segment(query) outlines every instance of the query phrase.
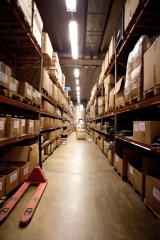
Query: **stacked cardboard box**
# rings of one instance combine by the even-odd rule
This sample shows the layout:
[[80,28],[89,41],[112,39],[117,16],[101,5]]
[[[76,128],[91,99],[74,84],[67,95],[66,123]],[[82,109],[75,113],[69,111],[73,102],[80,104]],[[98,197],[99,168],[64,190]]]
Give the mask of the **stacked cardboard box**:
[[110,93],[113,88],[114,84],[114,79],[113,75],[109,74],[105,79],[104,81],[105,95],[105,113],[109,111],[109,99]]
[[53,50],[50,39],[48,33],[44,32],[42,34],[42,51],[45,57],[46,55],[47,59],[48,60],[49,60],[50,65],[51,63]]
[[108,54],[108,58],[109,64],[110,64],[112,60],[115,53],[115,42],[114,35],[113,35],[110,42],[109,47]]
[[33,11],[32,28],[33,34],[37,41],[40,47],[41,47],[42,40],[42,36],[43,24],[41,17],[38,10],[35,1],[33,4]]
[[124,30],[126,30],[135,13],[137,8],[139,4],[139,0],[131,0],[133,1],[129,0],[126,0],[125,6],[124,9]]
[[12,73],[11,67],[10,69],[7,65],[3,64],[5,63],[0,62],[0,86],[8,89],[9,88],[9,84]]
[[115,85],[115,89],[114,94],[115,92],[115,106],[116,108],[123,107],[124,105],[124,80],[125,80],[123,76]]
[[105,109],[104,104],[104,97],[99,97],[98,100],[98,115],[102,115],[104,112],[104,107]]
[[141,195],[142,193],[142,172],[137,169],[129,163],[128,164],[127,176],[129,181],[132,185],[133,185],[134,189],[138,191]]

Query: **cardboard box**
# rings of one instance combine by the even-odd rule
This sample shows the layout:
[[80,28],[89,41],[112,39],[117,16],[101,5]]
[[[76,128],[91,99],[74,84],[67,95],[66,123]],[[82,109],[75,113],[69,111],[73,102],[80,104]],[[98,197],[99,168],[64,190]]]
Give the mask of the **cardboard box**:
[[35,133],[34,124],[34,120],[28,119],[26,119],[26,133],[29,134],[34,134]]
[[42,52],[48,56],[51,61],[52,59],[53,49],[51,43],[48,33],[44,32],[42,34]]
[[152,177],[152,176],[147,175],[146,177],[145,194],[145,199],[148,205],[159,215],[160,215],[160,179]]
[[44,127],[44,120],[45,118],[44,117],[40,117],[40,128],[43,129]]
[[108,142],[104,140],[104,150],[103,150],[106,155],[107,157],[108,155],[108,149],[109,151],[108,146]]
[[134,179],[133,181],[134,176],[133,178],[134,172],[134,167],[130,164],[128,162],[127,176],[128,179],[131,184],[133,185]]
[[7,117],[6,120],[6,137],[15,137],[20,135],[20,119],[16,118]]
[[3,162],[10,161],[8,162],[12,161],[16,162],[18,161],[22,162],[26,162],[28,161],[29,147],[30,146],[15,146],[11,148],[10,148],[8,152],[7,150],[3,156],[1,156],[1,161],[5,161]]
[[12,73],[12,69],[8,66],[6,65],[2,62],[0,62],[0,72],[2,72],[6,74],[7,76],[11,77]]
[[49,144],[46,148],[45,146],[44,153],[46,155],[50,155],[51,153],[51,144]]
[[109,64],[109,55],[108,51],[107,51],[104,62],[104,71],[105,73],[107,69]]
[[33,22],[32,31],[34,36],[39,46],[40,48],[42,44],[42,32],[40,31],[36,22],[34,18],[33,20]]
[[4,176],[0,176],[0,198],[4,196],[5,192],[5,177]]
[[76,131],[76,135],[77,139],[86,139],[86,130],[84,129],[77,129]]
[[128,168],[127,175],[129,182],[133,185],[134,189],[138,191],[141,195],[142,193],[142,172],[141,172],[134,167],[130,164],[128,162]]
[[109,109],[113,109],[115,105],[115,96],[114,91],[115,93],[115,88],[113,88],[110,93],[109,96]]
[[26,119],[20,119],[20,135],[27,133],[26,132]]
[[127,175],[127,167],[125,161],[126,160],[124,160],[115,153],[114,158],[114,166],[121,176],[122,177],[126,177]]
[[25,162],[15,161],[16,162],[12,161],[11,162],[7,162],[7,165],[10,167],[14,167],[19,168],[19,180],[20,184],[24,182],[24,181],[28,179],[29,175],[30,164],[29,162]]
[[6,182],[5,189],[5,195],[9,194],[10,192],[16,188],[19,184],[19,168],[11,167],[6,167],[4,170],[0,171],[0,175],[5,176],[6,181],[4,182]]
[[98,115],[100,115],[104,114],[105,108],[104,106],[99,106],[98,109]]
[[20,82],[19,87],[19,94],[21,95],[27,99],[32,100],[32,95],[33,87],[29,84],[26,82]]
[[155,87],[155,86],[160,84],[160,64],[159,60],[160,58],[160,37],[158,37],[150,47],[144,54],[144,86],[143,90],[144,92],[151,89]]
[[26,0],[28,1],[24,0],[17,0],[17,5],[19,5],[22,10],[23,13],[30,27],[31,27],[32,23],[32,0]]
[[59,60],[57,52],[53,52],[52,57],[52,64],[59,63]]
[[98,106],[104,106],[104,97],[99,97],[98,100]]
[[9,78],[6,74],[1,71],[0,72],[0,86],[8,89],[9,85]]
[[19,91],[19,81],[11,77],[9,79],[9,90],[11,90],[13,92],[18,93]]
[[6,118],[0,118],[0,138],[4,138],[5,136],[6,122]]
[[137,8],[139,4],[139,0],[126,0],[124,11],[124,29],[125,31],[128,26]]
[[43,21],[42,20],[39,12],[35,2],[33,4],[33,19],[35,22],[37,26],[39,31],[41,34],[42,36],[43,25]]
[[42,88],[48,92],[49,94],[49,85],[50,79],[48,73],[45,69],[43,69],[42,74]]
[[125,106],[124,105],[124,80],[125,80],[123,76],[115,85],[115,92],[114,90],[115,96],[115,107]]
[[112,149],[108,149],[108,153],[107,157],[108,155],[108,160],[111,165],[113,166],[114,164],[114,150]]
[[[110,87],[113,88],[115,79],[114,79],[114,76],[112,74],[110,74],[104,79],[104,88],[107,88],[108,87],[108,84]],[[105,94],[107,94],[108,92],[107,90],[105,90]],[[110,92],[110,91],[109,92]]]
[[113,35],[110,42],[109,47],[109,64],[110,64],[113,57],[115,53],[115,42],[114,35]]
[[40,120],[34,120],[34,130],[35,134],[39,134],[40,130]]
[[39,163],[39,150],[37,142],[36,144],[29,145],[28,147],[29,147],[28,162],[30,162],[30,173],[32,172],[36,165],[37,166]]
[[133,124],[133,137],[137,140],[146,144],[152,145],[150,144],[152,144],[155,137],[160,135],[160,121],[134,121]]

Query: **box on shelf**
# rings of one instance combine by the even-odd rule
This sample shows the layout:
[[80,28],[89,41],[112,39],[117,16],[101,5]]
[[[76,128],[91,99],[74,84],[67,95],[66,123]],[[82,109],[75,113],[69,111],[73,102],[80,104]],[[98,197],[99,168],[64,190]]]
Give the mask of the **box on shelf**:
[[76,129],[76,135],[77,139],[86,139],[86,130],[84,129],[78,129],[80,128]]
[[20,119],[16,118],[8,117],[6,119],[6,137],[14,137],[19,136],[20,132]]
[[137,140],[143,143],[151,145],[153,142],[155,137],[160,135],[160,121],[134,121],[133,124],[133,137]]
[[105,73],[107,69],[109,64],[109,55],[108,51],[107,51],[104,62],[104,71]]
[[49,85],[50,79],[47,71],[43,68],[42,73],[42,87],[45,91],[49,93]]
[[142,193],[142,172],[141,172],[130,164],[128,163],[127,177],[128,177],[129,182],[133,185],[134,189],[138,191],[141,195]]
[[104,106],[99,106],[98,109],[98,115],[100,115],[104,114],[105,108]]
[[12,69],[8,66],[6,65],[2,62],[0,62],[0,72],[2,72],[6,74],[7,76],[11,77],[12,73]]
[[2,118],[1,116],[0,121],[0,138],[4,138],[5,136],[6,122],[6,118]]
[[108,160],[111,165],[113,166],[114,164],[114,152],[113,148],[109,149],[111,148],[108,148],[108,153],[107,157],[108,155]]
[[26,180],[27,178],[28,180],[29,175],[30,163],[28,162],[13,161],[5,163],[8,165],[6,166],[12,167],[19,168],[19,180],[20,184]]
[[153,211],[155,211],[156,214],[160,215],[160,179],[147,175],[146,176],[145,193],[145,199],[146,203],[150,206]]
[[9,80],[9,90],[11,90],[13,92],[18,93],[19,87],[19,81],[14,78],[10,77]]
[[114,94],[115,92],[115,107],[120,108],[118,107],[123,107],[124,105],[124,80],[125,80],[123,76],[115,85],[115,89]]
[[0,87],[3,87],[8,89],[9,85],[9,78],[4,72],[0,71]]
[[41,47],[42,38],[43,22],[40,15],[35,2],[33,4],[33,24],[32,26],[33,34],[35,37],[40,47]]
[[43,129],[44,127],[44,117],[40,117],[40,128]]
[[26,119],[26,133],[29,134],[34,134],[35,133],[34,124],[34,120],[28,119]]
[[44,152],[45,155],[50,155],[51,153],[51,144],[49,144],[49,145],[45,147]]
[[26,0],[28,1],[24,0],[17,0],[17,5],[19,5],[29,25],[31,28],[32,22],[32,0]]
[[121,177],[125,177],[127,174],[127,167],[124,160],[115,153],[114,158],[114,166],[118,172],[121,176]]
[[30,171],[29,173],[31,173],[35,167],[36,166],[39,164],[39,150],[37,142],[36,144],[29,145],[28,148],[29,150],[28,159],[27,159],[30,164],[30,168],[29,172]]
[[126,30],[133,16],[136,11],[137,8],[139,4],[139,0],[126,0],[125,6],[124,9],[124,30]]
[[115,96],[114,91],[115,93],[115,88],[114,88],[110,91],[109,98],[109,110],[113,110],[115,105]]
[[53,52],[52,55],[52,64],[59,63],[59,60],[57,52]]
[[50,39],[48,33],[44,32],[42,34],[42,52],[46,55],[47,55],[51,63],[52,58],[53,50]]
[[40,128],[40,120],[34,120],[34,130],[35,134],[39,134]]
[[160,55],[160,37],[158,37],[153,43],[150,47],[144,54],[144,86],[143,91],[146,92],[149,90],[152,90],[155,86],[160,84],[160,61],[159,63]]
[[27,133],[26,132],[26,119],[20,119],[20,135]]
[[98,106],[101,107],[99,106],[104,106],[104,97],[102,96],[98,98]]
[[12,161],[16,162],[14,161],[26,162],[28,161],[29,147],[27,146],[15,146],[11,148],[10,148],[8,152],[7,150],[3,156],[1,156],[1,160],[5,162],[7,161],[11,162]]
[[19,94],[26,98],[27,99],[32,100],[32,94],[33,88],[29,83],[25,82],[23,82],[23,81],[19,83]]
[[9,194],[10,192],[16,188],[19,184],[19,168],[11,167],[5,167],[4,170],[1,170],[0,173],[1,176],[5,176],[5,195]]
[[39,46],[41,47],[42,39],[42,33],[39,29],[37,23],[33,17],[33,22],[32,31],[35,38]]
[[5,192],[5,176],[0,176],[0,198],[4,196]]

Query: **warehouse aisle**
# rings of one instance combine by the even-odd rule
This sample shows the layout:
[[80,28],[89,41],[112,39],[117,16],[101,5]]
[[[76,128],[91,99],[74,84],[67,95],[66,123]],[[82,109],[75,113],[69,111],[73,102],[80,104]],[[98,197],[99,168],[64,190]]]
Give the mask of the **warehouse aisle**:
[[145,207],[139,197],[127,183],[121,181],[120,178],[108,163],[105,157],[95,144],[89,139],[85,141],[79,141],[75,139],[75,132],[69,138],[67,142],[61,145],[54,153],[44,165],[44,169],[49,182],[48,186],[44,194],[39,206],[31,223],[27,228],[21,230],[18,226],[18,222],[24,208],[33,191],[26,194],[22,201],[20,202],[7,220],[0,228],[0,240],[25,240],[27,239],[42,240],[119,240],[123,239],[130,240],[153,240],[160,239],[160,229],[159,224]]

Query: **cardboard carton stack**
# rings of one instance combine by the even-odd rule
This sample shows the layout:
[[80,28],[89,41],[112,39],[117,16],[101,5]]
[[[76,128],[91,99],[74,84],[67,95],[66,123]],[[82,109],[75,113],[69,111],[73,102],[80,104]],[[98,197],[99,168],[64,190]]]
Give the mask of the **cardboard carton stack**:
[[138,0],[131,0],[133,1],[129,0],[126,0],[125,6],[124,9],[124,30],[126,30],[131,20],[132,20],[134,15],[136,11],[140,1]]
[[99,97],[98,100],[98,115],[102,115],[104,112],[104,97]]
[[105,113],[109,111],[109,103],[110,93],[114,86],[114,79],[113,75],[109,74],[104,80],[105,95]]
[[115,105],[116,109],[120,109],[119,108],[124,106],[125,105],[124,100],[124,85],[125,79],[123,76],[115,85],[115,92],[114,90],[115,96]]
[[32,31],[34,36],[40,47],[41,47],[42,41],[42,34],[43,26],[43,22],[40,15],[35,2],[33,4],[33,10],[32,17],[33,15],[32,22]]

